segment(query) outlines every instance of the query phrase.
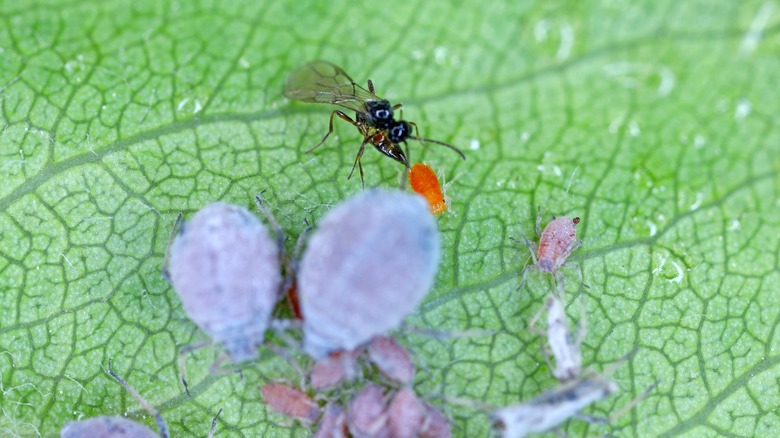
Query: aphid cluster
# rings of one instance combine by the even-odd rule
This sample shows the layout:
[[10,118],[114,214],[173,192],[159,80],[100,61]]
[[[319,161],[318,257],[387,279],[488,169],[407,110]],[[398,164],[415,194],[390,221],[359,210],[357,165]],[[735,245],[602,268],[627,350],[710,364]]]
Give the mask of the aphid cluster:
[[[357,85],[342,69],[325,61],[311,61],[289,74],[284,95],[297,101],[332,104],[355,112],[354,119],[339,109],[331,113],[328,133],[310,151],[322,145],[332,132],[334,115],[354,125],[363,137],[349,177],[358,166],[364,184],[361,158],[367,143],[405,166],[413,195],[401,191],[369,190],[339,204],[323,217],[309,237],[304,230],[291,257],[284,250],[284,233],[259,195],[255,200],[272,231],[244,207],[218,202],[203,207],[191,219],[173,227],[162,272],[176,291],[187,315],[209,339],[182,347],[179,354],[180,374],[185,391],[190,394],[185,369],[185,353],[213,344],[223,349],[210,371],[221,372],[224,361],[235,364],[256,359],[262,346],[282,355],[301,372],[302,384],[297,386],[274,380],[259,388],[266,406],[316,431],[314,437],[449,437],[452,429],[446,416],[414,391],[415,366],[411,353],[391,336],[433,286],[440,262],[440,237],[434,216],[448,209],[448,201],[434,169],[422,162],[409,167],[407,139],[442,145],[465,157],[458,149],[446,143],[419,137],[416,124],[395,117],[401,107],[377,96],[369,79],[368,90]],[[583,243],[575,237],[579,218],[557,217],[541,230],[541,208],[536,223],[538,245],[524,237],[534,263],[523,270],[521,287],[529,269],[551,274],[555,285],[543,308],[532,318],[528,329],[547,338],[543,355],[558,385],[525,402],[493,410],[490,415],[498,436],[515,437],[552,430],[590,405],[618,391],[617,385],[608,379],[609,371],[599,375],[583,366],[581,347],[586,333],[585,304],[581,298],[579,326],[575,336],[566,318],[564,281],[560,271],[571,253]],[[64,425],[62,437],[169,437],[168,428],[161,415],[109,367],[109,373],[154,417],[160,433],[121,417],[99,417]],[[280,320],[279,304],[286,296],[294,317]],[[283,346],[266,339],[270,327],[274,327]],[[546,309],[546,331],[535,328]],[[293,357],[305,353],[305,371]],[[650,388],[623,410],[628,410],[649,392]],[[213,435],[218,418],[214,416],[209,436]]]

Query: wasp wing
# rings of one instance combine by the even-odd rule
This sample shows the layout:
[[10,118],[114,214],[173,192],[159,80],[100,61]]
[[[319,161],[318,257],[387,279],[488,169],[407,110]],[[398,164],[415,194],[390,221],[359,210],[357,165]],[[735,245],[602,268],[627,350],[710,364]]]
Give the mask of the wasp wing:
[[337,66],[329,62],[321,60],[317,60],[306,63],[289,74],[283,95],[289,99],[305,102],[330,104],[339,106],[359,112],[365,112],[365,102],[383,100],[374,94],[356,84],[346,72]]

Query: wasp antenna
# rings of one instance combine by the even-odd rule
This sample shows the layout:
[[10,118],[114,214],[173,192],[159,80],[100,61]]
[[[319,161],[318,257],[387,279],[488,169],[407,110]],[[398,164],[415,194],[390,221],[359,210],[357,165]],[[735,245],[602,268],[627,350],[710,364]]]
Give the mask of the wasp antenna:
[[410,136],[409,139],[417,140],[421,142],[432,143],[444,146],[454,151],[465,161],[466,157],[461,150],[447,143],[435,140],[418,137]]

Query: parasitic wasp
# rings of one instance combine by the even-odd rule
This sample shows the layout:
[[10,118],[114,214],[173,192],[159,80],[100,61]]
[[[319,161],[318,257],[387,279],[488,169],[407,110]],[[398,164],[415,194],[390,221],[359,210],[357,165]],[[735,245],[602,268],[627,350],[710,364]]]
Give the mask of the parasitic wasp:
[[367,144],[371,144],[380,152],[409,168],[407,157],[400,145],[410,139],[426,143],[432,143],[444,146],[453,150],[465,161],[465,155],[458,149],[447,143],[419,137],[416,123],[394,119],[394,111],[402,108],[401,104],[391,105],[389,101],[376,96],[372,80],[367,80],[368,90],[356,84],[346,72],[332,63],[320,59],[306,63],[288,75],[284,95],[289,99],[304,102],[329,104],[339,106],[356,112],[355,120],[341,110],[335,110],[331,113],[328,132],[321,141],[306,153],[310,152],[324,143],[333,131],[334,115],[356,127],[364,138],[348,177],[350,179],[357,165],[359,169],[362,183],[365,188],[361,158]]

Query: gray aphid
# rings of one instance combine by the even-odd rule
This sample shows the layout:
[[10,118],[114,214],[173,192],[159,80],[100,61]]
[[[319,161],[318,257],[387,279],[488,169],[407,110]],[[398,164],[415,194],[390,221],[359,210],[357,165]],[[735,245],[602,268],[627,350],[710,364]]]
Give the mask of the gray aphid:
[[[244,207],[218,202],[209,205],[198,211],[192,219],[185,224],[170,246],[170,256],[165,273],[179,296],[187,314],[214,342],[222,344],[233,363],[257,358],[257,346],[262,343],[275,304],[278,298],[282,281],[279,244],[270,236],[266,227]],[[208,344],[202,343],[184,347],[182,353]]]
[[376,336],[398,327],[406,315],[413,311],[432,285],[438,268],[440,254],[438,229],[425,201],[421,197],[398,191],[373,190],[364,192],[341,204],[328,213],[311,237],[300,264],[298,279],[298,290],[304,323],[304,350],[318,361],[332,351],[354,349]]

